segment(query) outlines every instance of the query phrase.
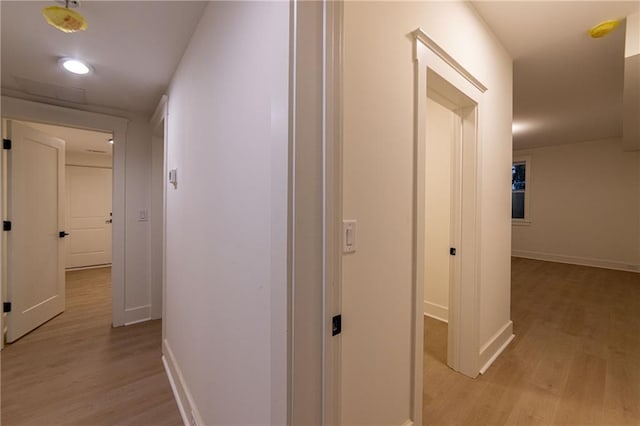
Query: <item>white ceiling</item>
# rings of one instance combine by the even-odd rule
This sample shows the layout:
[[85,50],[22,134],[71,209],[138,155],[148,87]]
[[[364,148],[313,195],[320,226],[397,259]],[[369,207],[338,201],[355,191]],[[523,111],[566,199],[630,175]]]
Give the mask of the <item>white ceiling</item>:
[[640,3],[636,1],[617,2],[613,1],[521,1],[473,1],[474,6],[514,59],[514,123],[519,123],[520,129],[514,132],[514,149],[622,137],[622,127],[625,29],[623,25],[605,38],[591,39],[586,32],[599,22],[609,19],[619,19],[640,11]]
[[[207,2],[171,1],[83,1],[77,10],[86,17],[88,30],[66,35],[47,24],[41,14],[42,8],[56,3],[35,1],[1,1],[1,37],[2,93],[14,96],[32,98],[25,90],[48,95],[34,98],[48,102],[77,107],[100,106],[150,115],[167,87],[202,12]],[[607,38],[595,40],[585,35],[588,29],[602,20],[623,17],[639,11],[639,1],[589,1],[473,1],[475,7],[514,59],[514,120],[526,127],[514,135],[514,148],[520,148],[622,136],[622,106],[624,30],[623,25]],[[77,56],[90,62],[96,73],[85,76],[73,76],[62,70],[56,62],[61,56]]]
[[108,133],[79,129],[52,125],[29,122],[23,122],[28,126],[45,134],[56,137],[65,141],[65,151],[70,152],[78,152],[86,154],[112,156],[112,146],[108,141],[112,136]]
[[[25,90],[47,95],[43,101],[66,105],[83,104],[110,108],[150,115],[165,91],[207,2],[177,1],[82,1],[77,9],[86,19],[88,26],[87,31],[66,34],[47,24],[42,15],[43,7],[57,4],[52,1],[4,1],[0,2],[1,12],[1,81],[3,94],[26,97]],[[94,67],[95,73],[84,76],[70,75],[57,64],[59,57],[81,57]]]

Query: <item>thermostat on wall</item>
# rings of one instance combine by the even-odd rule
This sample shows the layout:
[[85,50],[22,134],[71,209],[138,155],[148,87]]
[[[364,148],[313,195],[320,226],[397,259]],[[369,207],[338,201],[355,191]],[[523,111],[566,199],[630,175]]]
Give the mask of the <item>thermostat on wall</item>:
[[169,182],[173,185],[174,189],[177,189],[177,169],[171,169],[169,172]]

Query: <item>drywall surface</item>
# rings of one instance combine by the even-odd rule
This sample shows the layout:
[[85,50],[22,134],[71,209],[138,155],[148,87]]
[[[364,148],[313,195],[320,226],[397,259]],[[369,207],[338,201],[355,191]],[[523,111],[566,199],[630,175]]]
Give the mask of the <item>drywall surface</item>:
[[175,74],[168,93],[167,164],[169,170],[177,169],[177,185],[167,188],[166,233],[167,250],[166,265],[165,357],[174,376],[189,422],[200,424],[285,424],[287,392],[287,249],[289,29],[290,5],[285,2],[211,2],[207,6]]
[[[126,162],[125,178],[126,182],[126,204],[125,271],[125,288],[124,299],[126,324],[128,323],[150,318],[150,228],[149,224],[150,198],[151,150],[152,131],[146,117],[134,116],[128,124],[127,131]],[[146,215],[146,219],[140,218],[143,211]]]
[[480,225],[480,325],[480,346],[484,347],[510,320],[510,258],[511,250],[510,193],[512,97],[512,72],[511,59],[469,4],[458,2],[344,2],[344,41],[343,218],[358,220],[357,253],[343,257],[342,299],[344,324],[342,342],[342,412],[344,424],[403,424],[411,418],[412,265],[414,166],[414,80],[413,43],[410,33],[420,27],[454,58],[488,88],[482,99],[486,107],[479,114],[479,135],[481,142],[479,163],[480,199],[481,207],[477,219]]
[[625,58],[640,54],[640,12],[629,16],[626,18],[625,35]]
[[426,130],[425,193],[425,272],[424,313],[430,316],[448,322],[450,270],[451,222],[452,203],[451,192],[452,152],[454,140],[453,127],[453,112],[440,104],[428,98],[427,103],[427,126]]
[[640,254],[639,250],[640,232],[638,222],[640,215],[640,152],[623,152],[620,138],[539,148],[514,152],[514,156],[526,155],[531,158],[531,173],[529,185],[531,216],[531,225],[513,225],[513,255],[619,269],[640,270]]
[[163,265],[164,197],[163,199],[165,174],[164,167],[164,136],[159,137],[154,135],[152,139],[151,154],[151,184],[150,241],[150,279],[151,297],[150,301],[151,307],[151,319],[157,319],[162,317],[162,283]]
[[113,160],[111,156],[107,155],[85,153],[79,152],[69,151],[65,151],[65,165],[71,165],[84,166],[99,167],[112,168],[112,164]]

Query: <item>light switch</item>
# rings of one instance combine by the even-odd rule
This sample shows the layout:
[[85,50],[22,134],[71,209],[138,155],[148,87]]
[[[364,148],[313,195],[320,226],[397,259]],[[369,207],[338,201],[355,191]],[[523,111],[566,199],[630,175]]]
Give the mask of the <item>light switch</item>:
[[343,220],[343,253],[352,253],[356,251],[356,220]]
[[144,222],[148,221],[148,211],[145,209],[141,209],[143,210],[139,210],[139,221]]

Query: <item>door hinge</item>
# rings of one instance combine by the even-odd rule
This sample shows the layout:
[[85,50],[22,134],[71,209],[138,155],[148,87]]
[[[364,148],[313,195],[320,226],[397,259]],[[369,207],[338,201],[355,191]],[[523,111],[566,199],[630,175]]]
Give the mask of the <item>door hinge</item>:
[[337,315],[332,318],[332,336],[335,336],[341,333],[341,315]]
[[450,255],[455,256],[456,254],[456,248],[452,248],[454,247],[450,248]]
[[10,150],[12,146],[12,142],[11,139],[3,139],[3,149],[8,150]]
[[10,313],[12,310],[12,303],[10,302],[3,302],[3,313]]
[[3,231],[11,231],[12,226],[12,222],[10,221],[3,221]]

